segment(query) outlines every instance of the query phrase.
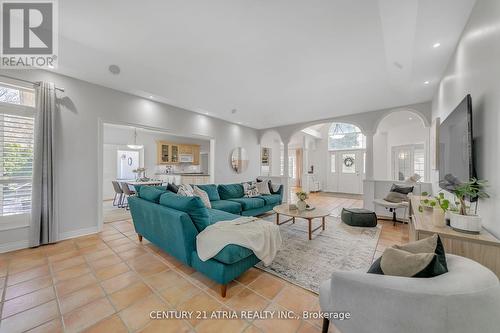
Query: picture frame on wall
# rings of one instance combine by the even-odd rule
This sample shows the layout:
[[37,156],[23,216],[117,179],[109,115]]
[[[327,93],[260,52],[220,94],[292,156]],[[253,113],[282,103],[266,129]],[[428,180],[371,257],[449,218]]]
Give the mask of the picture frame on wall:
[[270,164],[270,160],[271,148],[269,148],[263,147],[261,150],[261,165],[264,166],[269,166]]
[[439,166],[439,141],[439,132],[440,118],[438,117],[432,121],[430,131],[430,161],[431,169],[434,170],[438,170]]

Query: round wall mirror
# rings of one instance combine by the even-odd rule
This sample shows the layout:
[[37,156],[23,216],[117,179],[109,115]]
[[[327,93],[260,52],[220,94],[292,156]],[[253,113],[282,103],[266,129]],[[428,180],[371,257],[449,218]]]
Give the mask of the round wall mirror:
[[245,149],[241,147],[236,147],[238,148],[233,149],[231,155],[231,168],[237,173],[241,173],[245,171],[247,169],[249,161],[248,160],[247,153]]

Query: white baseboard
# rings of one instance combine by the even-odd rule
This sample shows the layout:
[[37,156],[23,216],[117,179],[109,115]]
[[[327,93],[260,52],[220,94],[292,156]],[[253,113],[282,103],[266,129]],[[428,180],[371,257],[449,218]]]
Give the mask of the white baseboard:
[[24,249],[29,247],[29,241],[27,240],[19,240],[21,241],[7,242],[9,243],[0,244],[0,253],[3,253],[17,250]]
[[59,241],[77,237],[93,234],[99,232],[99,227],[97,226],[92,226],[94,227],[84,228],[72,231],[60,233],[58,239]]

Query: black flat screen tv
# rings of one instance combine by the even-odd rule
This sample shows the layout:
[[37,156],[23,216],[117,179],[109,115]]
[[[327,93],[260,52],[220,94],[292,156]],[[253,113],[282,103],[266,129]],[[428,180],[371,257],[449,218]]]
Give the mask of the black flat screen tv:
[[439,186],[443,189],[452,192],[456,186],[471,179],[476,176],[474,164],[474,152],[472,118],[472,103],[471,96],[467,95],[453,111],[441,124],[438,131],[439,135]]

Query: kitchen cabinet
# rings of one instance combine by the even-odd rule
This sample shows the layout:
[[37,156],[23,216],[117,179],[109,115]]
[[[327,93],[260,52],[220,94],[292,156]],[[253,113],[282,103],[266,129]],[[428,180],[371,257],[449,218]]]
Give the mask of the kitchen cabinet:
[[180,155],[192,155],[192,164],[199,165],[200,161],[200,145],[184,144],[179,144],[162,141],[157,141],[157,162],[159,165],[164,164],[175,164],[180,162]]

